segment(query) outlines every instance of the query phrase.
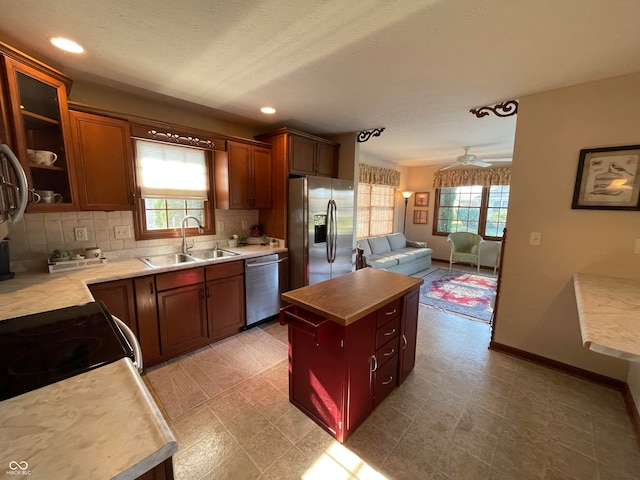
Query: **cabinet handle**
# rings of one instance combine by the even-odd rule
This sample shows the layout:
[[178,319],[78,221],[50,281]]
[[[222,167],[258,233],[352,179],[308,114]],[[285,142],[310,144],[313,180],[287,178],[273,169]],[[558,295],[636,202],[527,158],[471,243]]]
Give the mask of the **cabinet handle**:
[[393,380],[393,376],[390,376],[389,379],[381,382],[383,384],[381,385],[386,385],[390,384]]
[[393,309],[392,311],[384,313],[386,314],[385,315],[389,316],[391,315],[395,315],[393,314],[397,313],[397,309]]
[[392,330],[384,333],[384,336],[388,336],[392,335],[396,333],[396,329],[394,327]]
[[396,351],[395,352],[395,348],[392,348],[390,351],[386,352],[383,353],[383,355],[388,357],[389,356],[393,355]]
[[402,337],[403,339],[403,344],[404,342],[402,349],[404,350],[407,346],[408,342],[406,337],[403,333]]
[[154,286],[153,281],[150,281],[149,284],[150,288],[150,292],[148,293],[153,294],[154,294]]
[[370,371],[374,372],[377,370],[378,366],[378,364],[377,359],[375,354],[370,357],[374,360],[373,361],[372,370]]
[[209,287],[206,287],[206,295],[208,299],[211,295],[211,291]]

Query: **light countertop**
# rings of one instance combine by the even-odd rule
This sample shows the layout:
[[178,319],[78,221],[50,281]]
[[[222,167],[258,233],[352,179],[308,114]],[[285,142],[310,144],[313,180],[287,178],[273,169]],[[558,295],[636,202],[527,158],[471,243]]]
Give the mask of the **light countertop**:
[[356,321],[423,284],[422,279],[371,268],[364,268],[355,272],[309,286],[304,287],[282,294],[284,300],[312,312],[330,319],[342,325],[347,325]]
[[225,249],[239,254],[214,260],[187,263],[169,267],[150,267],[136,258],[109,262],[102,266],[80,270],[57,273],[17,273],[15,278],[0,282],[0,320],[81,304],[94,301],[86,285],[97,283],[155,274],[170,271],[200,267],[208,265],[242,260],[274,253],[287,252],[286,248],[272,248],[268,246],[250,245],[243,247]]
[[[53,479],[105,478],[134,479],[170,457],[179,449],[175,439],[138,373],[128,358],[0,402],[0,463],[3,470],[11,462],[27,462],[32,478]],[[230,250],[240,255],[170,267],[152,268],[137,259],[114,261],[99,267],[61,273],[19,273],[12,279],[0,282],[0,320],[91,302],[93,298],[87,286],[91,284],[234,261],[288,251],[283,248],[273,248],[254,245]]]
[[177,442],[130,360],[122,359],[116,362],[1,402],[0,407],[0,462],[4,471],[11,462],[27,462],[32,479],[134,479],[172,456],[178,449]]
[[640,361],[640,280],[624,279],[576,273],[573,277],[581,331],[584,346],[596,352],[627,360]]

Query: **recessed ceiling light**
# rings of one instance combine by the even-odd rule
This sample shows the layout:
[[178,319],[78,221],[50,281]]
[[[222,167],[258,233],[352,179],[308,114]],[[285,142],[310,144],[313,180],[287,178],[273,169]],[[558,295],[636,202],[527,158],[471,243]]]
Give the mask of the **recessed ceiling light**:
[[74,41],[63,37],[52,37],[48,40],[55,46],[67,52],[72,53],[84,53],[84,48],[80,45]]
[[261,107],[261,112],[267,114],[272,114],[276,113],[276,109],[272,107],[263,107],[262,109]]

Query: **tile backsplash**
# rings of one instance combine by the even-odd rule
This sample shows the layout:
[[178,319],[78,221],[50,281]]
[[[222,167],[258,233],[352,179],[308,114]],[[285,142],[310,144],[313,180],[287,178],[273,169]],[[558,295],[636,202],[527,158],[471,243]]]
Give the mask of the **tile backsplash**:
[[[51,252],[56,249],[70,250],[80,254],[86,248],[98,246],[108,259],[116,260],[170,252],[178,252],[181,247],[181,238],[136,241],[134,237],[133,211],[92,212],[80,211],[77,212],[43,213],[31,213],[25,214],[23,221],[9,225],[9,243],[11,270],[16,272],[35,271],[47,271],[46,260]],[[258,222],[258,210],[215,210],[215,220],[218,227],[222,221],[224,228],[213,235],[194,235],[195,249],[212,247],[214,241],[225,247],[231,234],[248,235],[250,231],[242,228],[243,220],[247,226]],[[116,226],[129,226],[132,238],[124,239],[115,239],[115,230]],[[88,241],[76,242],[74,231],[75,227],[87,227]]]

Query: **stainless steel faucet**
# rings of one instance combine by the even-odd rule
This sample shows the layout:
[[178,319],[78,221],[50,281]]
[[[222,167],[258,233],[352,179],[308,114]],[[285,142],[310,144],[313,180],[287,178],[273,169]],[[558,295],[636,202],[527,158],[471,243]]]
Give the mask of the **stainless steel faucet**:
[[193,248],[193,244],[189,245],[187,244],[185,226],[188,220],[192,219],[196,221],[198,229],[198,233],[203,234],[204,232],[204,227],[201,222],[200,219],[192,215],[187,215],[182,219],[181,224],[182,246],[182,253],[188,254],[190,249]]

